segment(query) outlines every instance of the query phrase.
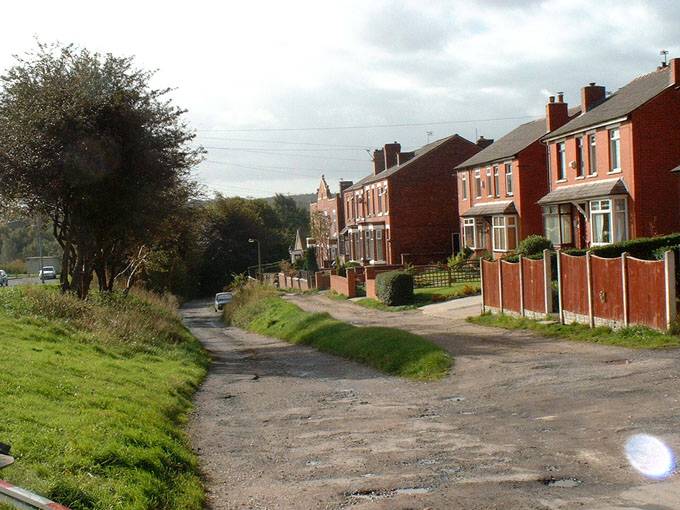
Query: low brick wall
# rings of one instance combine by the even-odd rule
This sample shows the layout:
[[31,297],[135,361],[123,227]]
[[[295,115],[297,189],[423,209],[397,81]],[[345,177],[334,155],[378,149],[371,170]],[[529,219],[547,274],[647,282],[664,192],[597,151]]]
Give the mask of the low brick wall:
[[344,295],[350,298],[357,297],[356,273],[351,270],[347,270],[347,276],[345,277],[333,274],[330,277],[330,289],[340,294]]
[[330,272],[320,271],[315,273],[315,279],[316,289],[323,290],[330,289],[331,283]]
[[378,299],[377,294],[376,278],[378,273],[402,269],[404,268],[402,266],[394,265],[386,265],[384,266],[379,266],[375,267],[367,266],[364,268],[365,272],[365,282],[366,298]]

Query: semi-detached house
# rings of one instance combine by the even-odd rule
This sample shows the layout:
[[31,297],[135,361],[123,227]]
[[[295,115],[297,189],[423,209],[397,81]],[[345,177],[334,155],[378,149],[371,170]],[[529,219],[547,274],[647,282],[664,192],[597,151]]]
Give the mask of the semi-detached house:
[[373,153],[374,172],[345,190],[343,194],[345,217],[345,227],[343,231],[345,259],[365,264],[385,264],[422,263],[443,260],[455,250],[459,229],[457,205],[456,182],[451,169],[480,150],[478,145],[456,134],[426,145],[413,151],[402,152],[400,144],[396,142],[385,145]]
[[550,189],[538,202],[542,206],[545,234],[556,246],[584,248],[640,237],[659,235],[680,230],[680,180],[673,172],[680,164],[680,59],[672,59],[668,65],[663,65],[653,72],[635,79],[611,95],[607,95],[604,87],[591,83],[581,90],[583,114],[543,138],[548,146],[550,170]]
[[464,245],[477,253],[492,252],[496,258],[514,250],[522,239],[531,234],[542,234],[543,226],[540,207],[536,203],[548,191],[546,148],[540,139],[547,133],[563,125],[580,112],[579,107],[569,110],[560,93],[556,101],[552,96],[546,107],[546,117],[519,126],[458,166],[456,170],[458,182],[458,208],[462,223],[461,230]]

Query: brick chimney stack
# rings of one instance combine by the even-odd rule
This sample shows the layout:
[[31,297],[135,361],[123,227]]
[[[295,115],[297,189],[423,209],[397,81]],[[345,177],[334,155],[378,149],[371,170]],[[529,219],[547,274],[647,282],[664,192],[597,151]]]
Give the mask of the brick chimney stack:
[[680,86],[680,58],[674,58],[669,61],[670,73],[670,85]]
[[569,120],[568,106],[563,99],[563,93],[560,92],[556,102],[554,96],[550,96],[549,101],[546,106],[546,131],[550,132],[566,124]]
[[606,97],[605,87],[596,85],[595,82],[591,82],[588,86],[583,87],[581,93],[581,104],[582,112],[584,113],[590,110],[602,102]]
[[388,169],[398,163],[398,154],[401,150],[401,145],[395,141],[394,143],[384,145],[384,169]]
[[482,149],[486,148],[494,142],[494,139],[487,139],[483,136],[480,136],[477,141],[476,144],[478,146]]
[[374,176],[385,170],[385,164],[384,149],[378,149],[374,151],[373,156],[374,172]]
[[413,152],[399,152],[397,155],[397,164],[400,165],[410,160],[415,156],[415,152],[411,151]]
[[339,193],[342,197],[342,195],[345,190],[353,185],[353,182],[342,179],[339,182]]

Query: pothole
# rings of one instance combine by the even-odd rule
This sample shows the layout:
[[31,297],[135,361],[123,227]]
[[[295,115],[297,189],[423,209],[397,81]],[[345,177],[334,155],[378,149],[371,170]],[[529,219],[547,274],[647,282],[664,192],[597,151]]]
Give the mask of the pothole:
[[401,495],[414,495],[412,496],[427,494],[434,490],[430,487],[405,487],[407,488],[389,489],[364,489],[355,491],[348,494],[347,497],[365,500],[379,500]]
[[449,397],[445,398],[446,401],[455,402],[461,402],[465,400],[465,397],[461,396],[451,396],[453,397]]
[[551,477],[540,480],[543,484],[549,487],[566,488],[574,488],[579,486],[584,482],[576,478],[558,478]]
[[605,363],[608,364],[617,365],[621,365],[630,364],[632,360],[628,359],[614,359],[612,360],[606,360]]

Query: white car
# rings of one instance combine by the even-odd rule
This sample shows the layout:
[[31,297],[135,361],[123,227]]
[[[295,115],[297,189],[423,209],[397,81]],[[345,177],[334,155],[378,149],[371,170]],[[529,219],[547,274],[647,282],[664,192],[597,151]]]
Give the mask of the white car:
[[57,278],[57,274],[55,269],[54,266],[44,266],[39,272],[39,278],[42,280],[51,279],[55,279]]
[[215,295],[214,307],[215,311],[221,311],[224,305],[232,301],[233,296],[231,292],[222,292]]

